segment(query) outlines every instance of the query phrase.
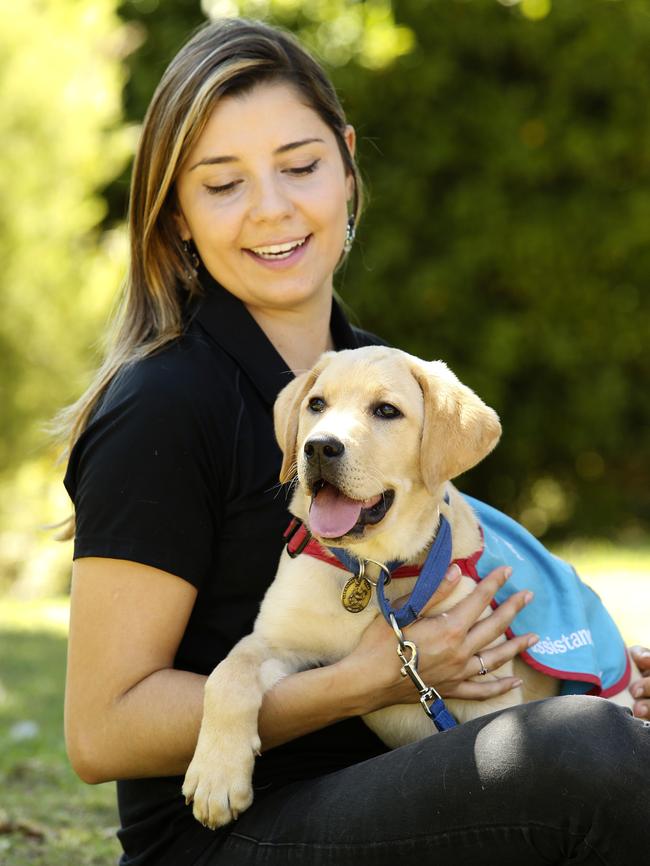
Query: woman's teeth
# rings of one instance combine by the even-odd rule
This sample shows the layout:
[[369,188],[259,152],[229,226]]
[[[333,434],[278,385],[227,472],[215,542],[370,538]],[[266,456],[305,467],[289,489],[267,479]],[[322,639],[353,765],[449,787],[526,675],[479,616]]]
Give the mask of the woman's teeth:
[[262,258],[277,259],[287,258],[294,251],[306,242],[307,237],[297,241],[263,247],[251,248],[251,251]]

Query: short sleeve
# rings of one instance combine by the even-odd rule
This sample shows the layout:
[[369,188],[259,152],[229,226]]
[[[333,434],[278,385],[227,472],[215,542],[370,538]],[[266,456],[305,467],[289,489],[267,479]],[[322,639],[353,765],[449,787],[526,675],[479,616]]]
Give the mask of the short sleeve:
[[133,364],[112,383],[97,412],[73,449],[64,482],[75,506],[76,529],[74,559],[91,556],[125,559],[160,568],[182,578],[199,587],[210,570],[218,534],[228,457],[226,422],[229,413],[223,411],[224,395],[207,381],[200,367],[196,369],[176,352],[172,351]]

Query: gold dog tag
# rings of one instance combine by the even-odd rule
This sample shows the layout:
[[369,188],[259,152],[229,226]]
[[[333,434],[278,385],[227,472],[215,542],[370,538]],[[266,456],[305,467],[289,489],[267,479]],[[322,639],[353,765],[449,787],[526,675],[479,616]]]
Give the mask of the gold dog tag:
[[366,608],[370,600],[372,593],[372,585],[369,580],[364,577],[357,575],[349,579],[344,586],[342,591],[341,600],[344,608],[350,612],[355,613],[362,611]]

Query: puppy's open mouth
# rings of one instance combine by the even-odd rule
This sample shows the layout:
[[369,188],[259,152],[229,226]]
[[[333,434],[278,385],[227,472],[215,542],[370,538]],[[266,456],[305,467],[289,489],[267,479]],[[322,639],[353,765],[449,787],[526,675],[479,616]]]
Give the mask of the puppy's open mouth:
[[387,490],[365,500],[355,500],[348,497],[332,484],[319,479],[313,486],[313,496],[309,514],[309,522],[312,533],[324,538],[339,538],[346,535],[363,535],[365,526],[377,524],[383,519],[393,503],[395,495],[394,490]]

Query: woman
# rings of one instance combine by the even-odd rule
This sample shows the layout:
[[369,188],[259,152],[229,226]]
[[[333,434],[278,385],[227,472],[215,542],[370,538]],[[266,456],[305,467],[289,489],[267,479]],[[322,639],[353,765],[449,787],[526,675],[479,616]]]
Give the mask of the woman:
[[[402,750],[388,752],[357,717],[377,707],[418,699],[413,687],[400,677],[393,634],[378,617],[356,650],[341,663],[285,677],[265,698],[260,717],[263,756],[257,762],[255,803],[236,823],[216,833],[198,825],[180,795],[182,779],[197,741],[205,677],[251,626],[264,590],[272,579],[287,521],[286,494],[276,484],[281,457],[272,433],[271,404],[292,373],[310,366],[322,351],[370,344],[377,339],[350,326],[332,298],[333,273],[352,241],[361,206],[361,188],[354,160],[354,134],[323,71],[290,36],[260,23],[230,20],[204,28],[182,49],[165,74],[149,108],[134,169],[130,212],[131,264],[123,308],[111,351],[94,384],[68,415],[72,447],[65,483],[77,510],[65,734],[72,763],[83,780],[93,783],[117,779],[125,864],[367,863],[427,863],[451,845],[456,863],[543,863],[583,856],[583,862],[624,862],[649,833],[645,816],[650,797],[642,784],[650,747],[646,724],[601,700],[563,698],[480,720]],[[409,630],[421,653],[420,673],[446,696],[485,698],[513,687],[513,679],[471,683],[481,664],[494,669],[527,646],[531,634],[485,650],[529,599],[521,592],[480,623],[477,617],[508,574],[499,568],[445,618],[422,619]],[[643,679],[637,710],[649,709],[650,681]],[[452,568],[438,598],[451,590],[459,575]]]

